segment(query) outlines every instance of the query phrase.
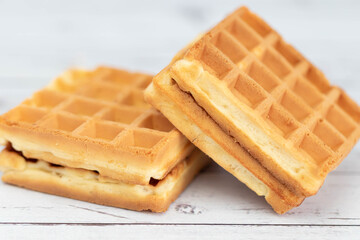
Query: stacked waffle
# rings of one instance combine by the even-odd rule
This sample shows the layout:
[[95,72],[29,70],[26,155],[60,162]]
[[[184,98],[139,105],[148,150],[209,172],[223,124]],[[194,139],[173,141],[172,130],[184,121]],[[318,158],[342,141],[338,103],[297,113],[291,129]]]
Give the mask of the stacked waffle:
[[101,67],[92,72],[75,70],[69,71],[53,81],[50,85],[5,114],[0,117],[0,142],[7,147],[0,153],[0,165],[4,172],[2,179],[8,183],[44,192],[101,204],[137,210],[165,211],[168,207],[206,164],[208,160],[206,156],[198,150],[161,114],[143,101],[143,89],[151,82],[151,76]]
[[246,8],[242,7],[226,18],[200,39],[177,55],[172,63],[155,77],[146,92],[146,99],[159,110],[189,139],[200,149],[259,195],[264,196],[277,213],[283,213],[300,204],[307,197],[315,194],[323,183],[327,174],[337,166],[350,151],[360,136],[360,108],[340,89],[331,85],[322,73],[291,46],[284,41],[281,36],[261,19]]
[[[264,196],[277,213],[283,213],[300,204],[306,197],[316,194],[329,172],[335,168],[351,150],[360,136],[360,107],[339,88],[331,85],[323,74],[261,19],[243,6],[229,16],[203,36],[178,53],[169,65],[151,80],[151,76],[136,74],[108,68],[100,68],[92,72],[80,71],[69,71],[48,86],[0,118],[0,140],[6,147],[0,155],[0,165],[4,170],[3,181],[41,191],[102,204],[138,210],[165,211],[208,160],[192,143],[259,195]],[[145,99],[164,114],[163,115],[143,101],[143,90],[147,87]]]

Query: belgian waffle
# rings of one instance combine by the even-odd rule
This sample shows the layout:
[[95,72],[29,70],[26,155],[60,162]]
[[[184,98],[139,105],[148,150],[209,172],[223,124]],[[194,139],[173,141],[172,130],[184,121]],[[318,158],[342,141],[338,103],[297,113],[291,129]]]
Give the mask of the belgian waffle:
[[143,90],[151,80],[151,76],[123,71],[104,67],[101,67],[93,71],[71,70],[54,80],[50,85],[36,93],[30,98],[0,117],[0,141],[4,144],[10,143],[17,151],[21,151],[26,158],[42,159],[52,163],[71,167],[98,171],[101,175],[133,184],[148,184],[151,178],[160,179],[164,178],[168,172],[194,149],[193,145],[160,113],[143,100]]
[[260,195],[264,195],[266,199],[278,213],[283,213],[302,202],[304,198],[315,194],[323,183],[327,174],[337,166],[350,151],[360,136],[360,107],[339,88],[331,85],[323,74],[303,56],[290,45],[285,42],[280,35],[261,19],[246,8],[242,7],[227,17],[199,40],[175,58],[170,65],[154,77],[153,84],[147,88],[146,99],[157,108],[186,136],[198,147],[231,173]]
[[156,212],[164,212],[196,175],[208,162],[207,156],[197,149],[160,113],[143,101],[143,90],[151,80],[151,76],[126,72],[109,68],[102,67],[92,71],[73,70],[67,72],[18,106],[0,117],[0,132],[1,142],[7,146],[0,154],[0,167],[4,172],[2,180],[8,183],[43,192],[106,205],[136,210],[150,210]]

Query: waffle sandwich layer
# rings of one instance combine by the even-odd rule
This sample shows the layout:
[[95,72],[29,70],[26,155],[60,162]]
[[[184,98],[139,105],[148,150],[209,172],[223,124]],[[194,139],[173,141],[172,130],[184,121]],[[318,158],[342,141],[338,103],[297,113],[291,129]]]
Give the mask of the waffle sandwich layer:
[[156,212],[165,211],[169,206],[208,162],[208,158],[192,144],[160,113],[143,100],[143,90],[151,80],[151,76],[103,67],[93,71],[71,70],[54,80],[51,84],[0,117],[0,140],[7,147],[0,153],[0,167],[4,172],[2,178],[4,182],[39,191],[100,204],[136,210],[148,210]]
[[350,151],[360,137],[360,108],[339,88],[331,85],[322,73],[291,46],[284,41],[281,36],[261,19],[246,8],[242,7],[230,15],[187,49],[177,56],[169,66],[154,77],[153,82],[146,91],[146,100],[158,109],[186,136],[197,146],[223,167],[260,195],[264,195],[266,199],[278,213],[282,213],[302,203],[303,199],[316,193],[323,183],[327,174],[337,166]]
[[196,149],[183,161],[177,164],[164,179],[157,181],[153,180],[149,183],[145,185],[140,185],[125,183],[118,180],[102,176],[97,172],[88,170],[66,167],[52,164],[43,160],[27,159],[20,152],[14,151],[12,148],[8,147],[0,153],[0,167],[4,172],[2,178],[4,182],[26,188],[42,192],[71,198],[90,202],[98,204],[124,208],[138,211],[149,210],[153,212],[163,212],[167,210],[169,206],[187,186],[201,169],[207,164],[209,160],[203,153]]
[[69,167],[98,171],[102,176],[133,184],[147,185],[151,178],[160,180],[193,150],[194,146],[160,113],[143,100],[143,90],[151,80],[151,76],[137,73],[129,73],[124,71],[103,67],[91,71],[71,70],[54,80],[51,84],[0,117],[0,141],[3,145],[11,144],[15,150],[20,151],[26,158],[41,159],[56,164]]

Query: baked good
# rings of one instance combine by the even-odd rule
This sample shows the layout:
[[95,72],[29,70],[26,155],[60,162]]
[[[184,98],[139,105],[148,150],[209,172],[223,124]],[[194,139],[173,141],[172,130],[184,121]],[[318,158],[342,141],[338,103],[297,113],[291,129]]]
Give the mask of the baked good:
[[260,18],[245,7],[241,7],[222,21],[199,40],[179,53],[167,67],[154,77],[153,82],[146,91],[146,99],[159,110],[186,136],[198,147],[224,168],[246,184],[259,195],[264,196],[277,213],[283,213],[300,204],[306,197],[316,194],[323,183],[327,174],[337,166],[351,150],[360,136],[360,108],[343,90],[330,84],[322,72],[291,46],[285,42],[281,36]]
[[133,73],[106,67],[100,67],[93,71],[75,70],[68,71],[31,97],[0,117],[0,142],[7,147],[0,153],[0,167],[4,172],[2,178],[4,182],[39,191],[100,204],[136,210],[148,210],[156,212],[166,211],[169,206],[208,162],[208,157],[196,148],[160,113],[143,100],[143,90],[151,80],[151,76],[137,73]]
[[105,67],[99,67],[93,71],[75,70],[69,70],[53,81],[45,88],[37,92],[16,107],[0,117],[0,142],[4,145],[10,143],[16,151],[21,151],[26,158],[42,159],[55,164],[71,167],[98,171],[103,176],[135,184],[147,184],[151,178],[160,179],[164,178],[168,172],[194,149],[193,145],[160,113],[144,101],[143,90],[151,80],[151,75],[132,73],[121,70]]
[[0,153],[0,167],[4,172],[2,178],[4,182],[26,188],[46,193],[62,196],[94,203],[140,211],[147,210],[154,212],[163,212],[167,210],[169,206],[182,192],[197,174],[209,161],[207,157],[200,151],[196,149],[183,161],[176,165],[164,179],[160,180],[153,179],[146,185],[131,184],[110,178],[102,176],[95,171],[66,167],[49,163],[43,160],[27,159],[9,146]]

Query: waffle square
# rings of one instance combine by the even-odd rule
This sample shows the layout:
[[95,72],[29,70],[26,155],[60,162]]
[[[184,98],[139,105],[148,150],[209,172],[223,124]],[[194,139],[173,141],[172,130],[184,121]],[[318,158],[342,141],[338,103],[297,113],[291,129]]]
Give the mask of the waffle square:
[[103,176],[129,183],[147,185],[152,177],[159,180],[164,178],[170,170],[190,153],[195,148],[163,115],[144,101],[143,96],[143,89],[150,83],[152,76],[104,67],[101,67],[93,71],[71,70],[54,80],[50,85],[39,91],[16,107],[0,117],[0,141],[5,145],[9,143],[18,151],[22,152],[26,158],[41,159],[56,164],[74,168],[79,168],[97,171]]
[[323,183],[327,174],[337,166],[351,150],[360,136],[360,108],[343,90],[330,84],[322,72],[291,46],[283,40],[281,36],[260,18],[243,6],[227,17],[199,40],[179,53],[170,65],[154,77],[153,84],[148,87],[146,95],[147,100],[158,109],[185,135],[197,146],[222,166],[260,195],[264,195],[266,199],[278,213],[283,213],[302,202],[304,198],[315,194]]
[[7,183],[43,192],[95,203],[140,211],[145,210],[160,212],[166,211],[169,206],[186,187],[201,169],[206,166],[209,160],[201,151],[197,149],[160,113],[143,100],[143,90],[151,82],[151,76],[104,67],[100,67],[93,71],[71,70],[65,73],[43,89],[37,92],[33,96],[0,117],[0,140],[6,147],[0,154],[0,167],[4,172],[1,180]]

